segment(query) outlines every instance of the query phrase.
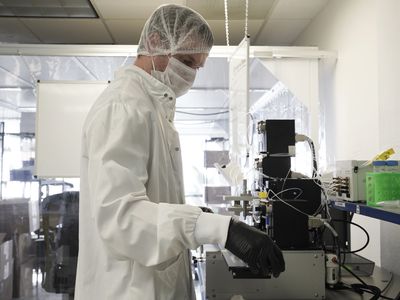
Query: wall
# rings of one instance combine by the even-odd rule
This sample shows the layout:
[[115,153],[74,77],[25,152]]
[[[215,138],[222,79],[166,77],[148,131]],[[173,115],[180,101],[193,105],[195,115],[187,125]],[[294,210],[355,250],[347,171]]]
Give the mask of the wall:
[[[377,9],[378,31],[378,88],[379,110],[379,144],[381,149],[392,147],[397,151],[396,158],[400,160],[400,134],[398,133],[400,108],[399,90],[400,68],[400,21],[399,17],[400,9],[400,1],[396,0],[387,0],[383,1],[379,0]],[[399,258],[400,248],[400,226],[391,223],[381,222],[381,252],[382,266],[400,275],[400,262]]]
[[[321,49],[328,50],[337,50],[338,57],[334,71],[329,77],[331,81],[330,95],[321,99],[327,115],[326,120],[327,131],[326,133],[328,157],[335,160],[352,159],[369,159],[382,149],[382,142],[380,114],[382,107],[380,100],[381,89],[380,85],[381,75],[387,71],[379,62],[379,53],[382,49],[378,39],[384,39],[377,33],[390,24],[381,24],[380,16],[388,9],[378,0],[331,0],[325,8],[310,24],[295,42],[295,46],[317,46]],[[360,254],[375,261],[377,265],[381,265],[380,239],[381,241],[380,221],[356,215],[353,220],[365,227],[371,235],[371,241],[370,246]],[[352,248],[356,249],[364,244],[365,236],[357,229],[352,229]],[[385,140],[389,145],[392,141],[392,136],[385,136]],[[387,43],[391,43],[390,34],[384,38]],[[390,69],[389,61],[387,68]]]

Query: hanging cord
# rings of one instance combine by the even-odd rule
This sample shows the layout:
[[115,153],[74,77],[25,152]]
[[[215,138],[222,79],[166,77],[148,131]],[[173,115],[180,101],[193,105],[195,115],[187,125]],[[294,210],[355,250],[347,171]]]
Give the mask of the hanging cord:
[[248,0],[246,0],[245,3],[246,7],[245,5],[245,38],[248,38],[249,37],[248,32]]
[[229,26],[228,19],[229,21],[228,16],[228,3],[227,1],[229,0],[225,0],[224,2],[225,14],[225,25],[226,39],[226,43],[228,47],[229,45]]

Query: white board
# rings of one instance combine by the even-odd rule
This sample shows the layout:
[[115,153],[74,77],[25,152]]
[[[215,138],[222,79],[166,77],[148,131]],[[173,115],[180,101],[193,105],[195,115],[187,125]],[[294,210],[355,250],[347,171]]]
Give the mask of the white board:
[[79,177],[80,169],[81,134],[83,123],[90,108],[94,102],[107,86],[108,82],[88,81],[49,81],[38,83],[38,88],[36,122],[36,144],[35,175],[41,178],[52,178]]

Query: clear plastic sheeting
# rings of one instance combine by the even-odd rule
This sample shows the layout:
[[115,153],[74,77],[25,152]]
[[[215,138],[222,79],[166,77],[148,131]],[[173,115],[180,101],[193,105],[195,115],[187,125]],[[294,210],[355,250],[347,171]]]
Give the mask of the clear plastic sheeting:
[[[251,128],[255,129],[258,121],[270,119],[291,119],[295,120],[295,125],[296,133],[308,135],[310,134],[310,114],[308,108],[281,82],[277,80],[277,83],[256,102],[250,109],[250,113],[252,114],[254,121]],[[307,144],[303,143],[296,143],[296,156],[292,160],[292,168],[294,171],[302,173],[311,177],[312,165],[311,154]],[[253,129],[253,138],[252,153],[258,153],[259,137],[256,131]]]
[[320,126],[319,121],[320,110],[319,105],[319,96],[318,63],[318,58],[276,58],[274,59],[260,59],[261,62],[268,71],[286,86],[291,93],[309,110],[309,135],[313,140],[318,153],[319,148],[319,133],[320,135],[319,126]]
[[110,56],[99,57],[87,56],[78,57],[70,56],[0,56],[0,119],[19,118],[21,112],[29,111],[30,112],[35,111],[36,107],[36,91],[37,81],[65,80],[91,80],[108,81],[113,80],[115,71],[120,67],[133,63],[134,57],[130,56],[125,57],[121,56],[114,57]]
[[10,86],[8,87],[0,87],[0,106],[9,108],[15,111],[23,110],[26,107],[31,107],[35,105],[36,101],[35,89],[32,87],[26,87]]
[[[33,77],[37,80],[112,80],[114,77],[114,69],[122,65],[124,61],[123,57],[54,57],[32,56],[28,56],[23,58]],[[93,62],[95,58],[96,62],[94,64]]]
[[247,132],[249,116],[248,112],[249,81],[249,39],[245,37],[229,60],[229,98],[230,138],[230,149],[231,159],[244,167],[248,145],[248,132]]
[[100,57],[86,56],[79,57],[71,56],[0,56],[0,74],[5,76],[0,76],[0,89],[8,85],[19,87],[34,87],[37,80],[109,80],[113,80],[115,70],[124,65],[132,64],[134,57],[120,57],[104,56]]

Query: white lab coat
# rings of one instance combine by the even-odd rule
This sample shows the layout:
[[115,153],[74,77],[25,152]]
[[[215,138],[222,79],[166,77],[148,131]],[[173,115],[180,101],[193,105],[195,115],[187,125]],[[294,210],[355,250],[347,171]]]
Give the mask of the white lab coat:
[[176,99],[172,91],[166,86],[136,66],[130,66],[121,71],[92,107],[85,122],[82,141],[79,241],[79,253],[75,295],[75,300],[101,300],[192,299],[193,292],[188,249],[196,249],[199,245],[194,236],[196,222],[201,212],[199,208],[182,204],[184,200],[180,146],[178,134],[173,125]]

